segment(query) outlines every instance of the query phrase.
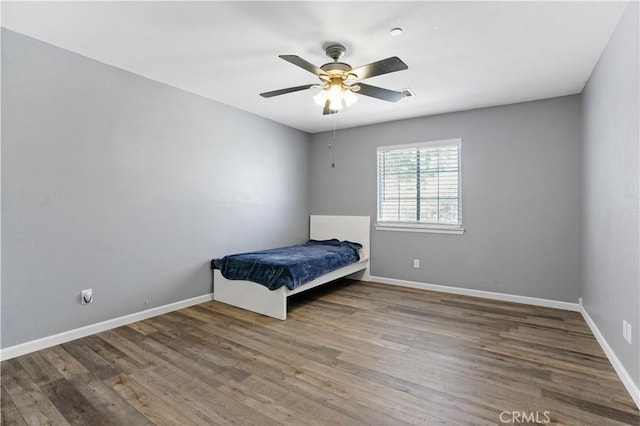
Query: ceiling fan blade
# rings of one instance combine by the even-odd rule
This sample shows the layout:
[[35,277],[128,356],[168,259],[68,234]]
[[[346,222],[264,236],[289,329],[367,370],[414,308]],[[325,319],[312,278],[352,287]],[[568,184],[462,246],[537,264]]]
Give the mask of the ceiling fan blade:
[[355,93],[379,99],[391,102],[397,102],[404,97],[404,94],[401,92],[382,88],[362,83],[358,83],[358,86],[360,86],[360,90],[356,91]]
[[325,115],[336,114],[338,111],[330,109],[330,101],[331,100],[327,99],[324,106],[323,111],[323,115]]
[[268,98],[280,95],[294,92],[309,89],[309,88],[319,86],[316,84],[307,84],[309,85],[305,85],[293,87],[266,92],[260,94],[261,97]]
[[317,76],[326,75],[326,74],[323,70],[300,57],[296,55],[279,55],[279,57],[285,60],[314,74]]
[[394,56],[372,63],[359,67],[351,71],[353,73],[357,75],[357,80],[361,80],[380,75],[408,69],[408,66],[400,59]]

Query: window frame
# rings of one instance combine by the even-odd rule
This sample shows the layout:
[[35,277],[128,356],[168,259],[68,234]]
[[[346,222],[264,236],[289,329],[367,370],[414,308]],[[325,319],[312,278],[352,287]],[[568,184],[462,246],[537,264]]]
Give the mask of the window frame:
[[[448,139],[405,144],[390,145],[377,147],[376,152],[376,220],[375,229],[381,231],[421,232],[462,235],[465,231],[462,220],[463,216],[462,193],[462,138],[456,138],[454,139]],[[380,151],[388,151],[409,149],[414,148],[418,149],[426,147],[450,146],[455,145],[458,147],[458,198],[459,224],[430,223],[380,221],[380,207],[381,183],[379,157]]]

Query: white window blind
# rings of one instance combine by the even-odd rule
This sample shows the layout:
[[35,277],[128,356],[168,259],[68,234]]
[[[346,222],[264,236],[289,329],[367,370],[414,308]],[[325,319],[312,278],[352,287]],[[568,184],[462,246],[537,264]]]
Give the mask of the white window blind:
[[461,139],[449,140],[414,144],[379,147],[377,151],[378,199],[378,225],[429,226],[442,226],[450,228],[461,228],[461,175],[460,170],[461,148]]

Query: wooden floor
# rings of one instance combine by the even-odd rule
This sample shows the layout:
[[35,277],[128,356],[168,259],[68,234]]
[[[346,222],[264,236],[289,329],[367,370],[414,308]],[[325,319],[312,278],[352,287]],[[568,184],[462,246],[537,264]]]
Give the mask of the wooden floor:
[[640,414],[579,313],[359,282],[346,281],[298,296],[291,304],[287,321],[271,319],[216,302],[210,302],[2,362],[2,424],[171,425],[213,424],[268,425],[382,425],[555,424],[607,425],[620,424],[640,425]]

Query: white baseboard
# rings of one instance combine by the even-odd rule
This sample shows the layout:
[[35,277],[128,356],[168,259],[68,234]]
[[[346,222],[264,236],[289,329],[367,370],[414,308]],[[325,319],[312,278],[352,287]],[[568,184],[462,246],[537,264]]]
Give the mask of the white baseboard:
[[559,309],[578,312],[580,311],[578,303],[560,301],[509,294],[448,286],[422,283],[416,282],[375,276],[371,276],[371,281],[387,284],[426,290],[440,292],[463,295],[495,300],[533,305]]
[[213,293],[203,295],[131,314],[108,320],[49,336],[5,348],[0,350],[0,360],[3,361],[53,346],[125,325],[188,307],[213,300]]
[[617,374],[639,409],[640,409],[640,388],[634,382],[608,343],[587,311],[582,304],[582,300],[580,298],[579,309],[586,322],[602,348]]

